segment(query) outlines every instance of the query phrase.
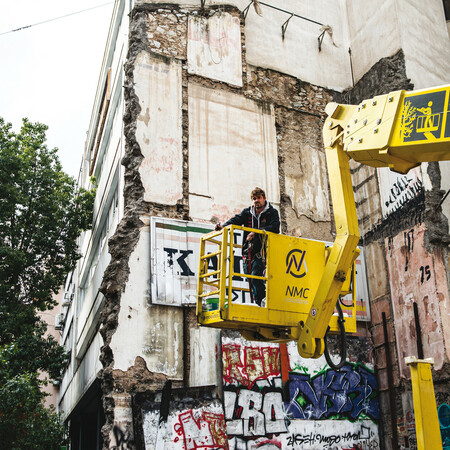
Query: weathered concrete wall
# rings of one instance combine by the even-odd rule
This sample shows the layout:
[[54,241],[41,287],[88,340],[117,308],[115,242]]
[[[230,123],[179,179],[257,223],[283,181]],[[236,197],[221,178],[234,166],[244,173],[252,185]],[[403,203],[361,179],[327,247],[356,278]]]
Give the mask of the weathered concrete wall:
[[240,18],[227,13],[221,13],[210,17],[189,16],[188,21],[188,36],[187,51],[188,73],[193,74],[228,83],[242,88],[242,55]]
[[[135,91],[141,109],[136,126],[136,139],[144,157],[139,168],[140,175],[144,188],[144,200],[163,204],[174,205],[182,198],[182,176],[183,172],[181,104],[182,100],[181,87],[181,64],[178,60],[166,61],[153,57],[146,52],[142,51],[137,56],[134,72]],[[166,119],[171,116],[171,120]]]
[[[204,9],[188,0],[189,7],[158,2],[138,2],[131,15],[129,51],[125,68],[125,99],[124,216],[110,243],[111,259],[101,288],[105,298],[101,332],[105,342],[102,349],[104,406],[107,421],[103,431],[106,446],[118,445],[119,438],[133,448],[154,448],[165,443],[167,448],[190,448],[201,446],[248,448],[265,443],[284,448],[316,448],[319,444],[380,446],[377,427],[380,418],[389,443],[388,399],[386,394],[392,376],[398,399],[408,390],[401,346],[409,311],[400,308],[400,299],[409,294],[423,295],[416,279],[399,276],[397,269],[407,255],[401,245],[402,232],[424,222],[420,243],[426,248],[414,261],[422,267],[424,283],[429,282],[427,268],[436,274],[422,299],[440,320],[438,327],[424,310],[423,320],[430,331],[426,349],[432,352],[442,346],[437,367],[443,393],[448,379],[448,319],[442,317],[448,306],[445,253],[433,247],[446,242],[446,223],[438,208],[442,193],[417,189],[407,202],[398,201],[398,183],[367,167],[352,164],[352,175],[369,280],[371,298],[373,357],[363,328],[351,344],[353,360],[337,373],[320,360],[315,363],[300,361],[294,345],[286,352],[277,345],[250,344],[231,334],[221,340],[218,332],[196,329],[194,309],[180,300],[175,307],[151,303],[149,217],[154,216],[209,222],[221,221],[249,204],[248,195],[254,185],[261,185],[280,211],[283,233],[330,241],[334,235],[321,134],[326,103],[333,99],[355,103],[375,95],[412,86],[406,72],[408,60],[399,49],[402,33],[395,29],[398,17],[389,18],[389,8],[399,1],[373,4],[357,18],[368,16],[366,30],[358,22],[349,34],[360,57],[356,73],[359,81],[352,90],[339,94],[318,86],[349,87],[345,7],[351,23],[356,23],[356,3],[321,8],[320,16],[333,25],[334,35],[325,34],[322,52],[315,50],[317,25],[289,26],[284,41],[273,40],[282,15],[272,11],[259,17],[251,7],[246,23],[235,4]],[[392,40],[357,47],[375,27],[380,17],[388,18],[381,31]],[[439,170],[431,164],[419,175],[432,187],[440,188]],[[288,2],[285,7],[311,15],[319,10],[307,2]],[[291,58],[301,47],[304,51],[302,58]],[[387,323],[387,343],[384,337],[383,312]],[[393,360],[393,370],[387,364],[389,353]],[[407,342],[408,352],[414,340],[412,335]],[[262,22],[268,33],[260,34]],[[202,363],[210,368],[205,376]],[[347,401],[357,395],[360,402]],[[133,424],[128,418],[132,408]]]
[[[444,342],[443,327],[447,325],[445,308],[449,305],[447,285],[437,285],[437,279],[445,281],[446,271],[442,259],[427,252],[424,245],[425,226],[421,225],[402,232],[395,236],[388,238],[385,242],[394,317],[394,324],[397,337],[397,350],[400,366],[400,375],[404,378],[410,378],[410,371],[403,361],[406,356],[417,355],[417,332],[414,315],[413,304],[416,303],[418,308],[420,327],[424,356],[434,358],[435,363],[434,370],[440,370],[445,360],[446,351]],[[441,314],[441,307],[445,314]]]
[[400,30],[402,47],[405,55],[407,75],[411,78],[416,90],[444,84],[450,82],[450,41],[443,11],[442,0],[428,0],[425,9],[421,0],[396,0],[396,8],[398,19],[398,26]]
[[[184,320],[182,308],[173,308],[151,307],[149,299],[150,253],[149,231],[147,226],[141,228],[139,241],[129,260],[130,275],[121,298],[121,303],[126,306],[120,309],[118,317],[118,326],[111,340],[110,347],[114,355],[114,368],[123,371],[134,365],[135,359],[138,355],[144,359],[149,371],[162,374],[176,380],[183,380],[183,324]],[[148,222],[144,217],[143,221]]]
[[[225,437],[216,431],[211,438],[203,436],[203,430],[217,429],[220,412],[217,395],[228,387],[233,392],[234,382],[217,383],[221,345],[218,332],[201,330],[196,327],[194,310],[190,305],[166,306],[152,303],[150,295],[150,266],[149,217],[156,215],[172,218],[211,221],[224,219],[249,203],[248,194],[256,183],[266,188],[269,199],[280,209],[283,231],[321,240],[332,240],[331,215],[321,133],[324,108],[334,93],[275,71],[248,65],[242,17],[237,9],[225,6],[201,16],[198,11],[160,5],[144,4],[134,10],[131,17],[129,51],[125,68],[125,126],[126,150],[124,160],[124,214],[115,234],[109,242],[111,257],[101,288],[105,298],[101,332],[105,342],[102,351],[102,384],[106,422],[103,432],[106,447],[125,443],[139,448],[138,433],[151,448],[161,436],[172,445],[189,448],[193,441],[221,443]],[[273,407],[278,417],[249,432],[250,420],[240,434],[229,431],[230,445],[240,446],[245,441],[257,442],[278,430],[283,433],[283,445],[313,437],[311,448],[320,433],[328,441],[342,439],[346,442],[377,441],[376,417],[366,423],[365,412],[350,412],[358,422],[349,434],[347,417],[341,422],[327,422],[327,433],[319,420],[326,411],[311,413],[317,408],[312,403],[303,414],[311,419],[307,427],[299,421],[288,430],[286,423],[288,405],[280,401],[282,389],[279,369],[261,374],[265,382],[276,387],[271,407],[255,416],[270,415]],[[155,424],[161,413],[156,395],[170,381],[174,392],[179,392],[179,401],[172,403],[163,432]],[[231,51],[223,56],[221,67],[211,67],[211,59],[221,52],[217,38],[231,39]],[[128,418],[130,404],[147,396],[150,400],[132,422]],[[376,387],[372,380],[371,397],[365,398],[364,408],[371,407],[376,416]],[[351,378],[361,369],[350,365],[347,372]],[[212,38],[211,56],[207,51],[207,36]],[[296,376],[294,383],[307,385],[306,379]],[[231,422],[237,420],[227,408],[226,417]],[[252,364],[258,367],[256,350],[249,350],[255,359]],[[239,83],[238,68],[242,67],[242,88]],[[368,354],[363,364],[372,363]],[[234,43],[239,33],[239,49]],[[224,36],[219,32],[223,20]],[[298,388],[292,388],[292,400]],[[250,374],[251,365],[243,373]]]
[[[344,89],[351,86],[350,62],[348,52],[347,23],[345,4],[328,0],[322,3],[320,9],[307,0],[287,0],[277,7],[289,12],[277,11],[260,4],[261,15],[255,12],[253,6],[248,10],[245,20],[245,34],[247,55],[246,62],[252,65],[285,73],[307,82],[333,89]],[[156,0],[151,3],[163,5],[173,4],[174,8],[181,7],[199,8],[198,0]],[[242,13],[249,4],[248,0],[231,0],[226,2],[227,6],[235,6]],[[225,2],[218,0],[208,0],[205,6],[219,9]],[[305,20],[294,16],[289,21],[283,39],[282,26],[290,17],[290,12],[310,20]],[[318,39],[323,30],[324,25],[327,30],[322,37],[321,51],[319,50]],[[138,0],[136,4],[146,4],[147,0]],[[219,49],[213,44],[213,54]],[[303,55],[299,59],[292,55]]]
[[222,222],[248,206],[250,193],[249,186],[264,186],[268,199],[278,207],[280,203],[280,192],[278,176],[278,165],[274,111],[272,107],[233,93],[214,90],[193,83],[188,86],[189,104],[189,190],[190,214],[193,220],[218,220]]
[[351,50],[351,58],[353,70],[353,78],[355,82],[359,81],[372,67],[376,63],[383,58],[395,55],[402,47],[401,37],[395,5],[397,0],[377,0],[369,3],[362,8],[359,2],[355,1],[347,1],[346,4],[348,20],[349,40],[349,47]]
[[379,0],[371,2],[362,9],[359,2],[350,0],[346,2],[348,18],[349,44],[352,54],[353,80],[358,81],[367,73],[376,62],[385,57],[391,57],[401,50],[405,53],[406,72],[417,89],[449,83],[450,55],[449,37],[443,12],[441,0],[431,0],[426,6],[419,0]]

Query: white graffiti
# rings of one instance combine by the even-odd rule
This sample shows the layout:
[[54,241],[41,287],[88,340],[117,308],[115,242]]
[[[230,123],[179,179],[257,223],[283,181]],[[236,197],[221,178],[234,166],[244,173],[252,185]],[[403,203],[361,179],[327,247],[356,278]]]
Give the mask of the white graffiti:
[[[286,425],[281,393],[279,392],[272,392],[262,393],[246,389],[242,389],[239,393],[228,391],[224,391],[225,416],[227,423],[227,434],[235,436],[262,436],[273,433],[285,433],[288,431]],[[239,418],[234,417],[239,416]]]

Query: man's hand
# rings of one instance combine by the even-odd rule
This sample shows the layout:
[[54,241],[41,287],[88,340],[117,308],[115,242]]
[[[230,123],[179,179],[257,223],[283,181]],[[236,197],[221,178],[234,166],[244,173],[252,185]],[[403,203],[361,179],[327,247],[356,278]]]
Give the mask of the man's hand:
[[253,239],[254,239],[255,234],[254,232],[250,232],[248,235],[246,240],[249,241]]
[[222,230],[223,227],[222,226],[220,223],[217,223],[215,226],[215,231],[219,231]]

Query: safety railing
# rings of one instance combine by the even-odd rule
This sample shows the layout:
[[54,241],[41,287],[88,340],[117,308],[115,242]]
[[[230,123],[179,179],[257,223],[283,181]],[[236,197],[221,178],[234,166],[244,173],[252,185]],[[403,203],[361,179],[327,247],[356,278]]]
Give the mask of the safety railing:
[[252,299],[250,283],[251,279],[267,282],[267,277],[244,273],[242,262],[243,258],[235,253],[243,248],[237,242],[245,231],[254,233],[262,236],[262,247],[265,254],[266,250],[267,232],[234,225],[207,234],[201,240],[198,285],[198,291],[199,311],[209,311],[231,306],[230,303],[237,292],[243,292],[249,294],[241,297],[240,303],[254,303],[246,299]]
[[[245,337],[276,341],[297,339],[299,331],[299,324],[305,321],[310,313],[312,303],[329,254],[325,242],[304,239],[231,225],[220,230],[209,233],[201,238],[197,293],[197,319],[199,324],[213,327],[239,330]],[[242,236],[244,232],[254,232],[261,244],[264,272],[260,274],[245,273],[242,251]],[[345,327],[348,332],[356,332],[356,303],[350,281],[351,273],[347,274],[348,281],[342,289],[342,296],[347,295],[345,303],[341,303],[345,320]],[[251,294],[253,281],[263,281],[266,294],[265,302],[259,307]],[[339,332],[337,315],[332,317],[329,324],[331,332]]]

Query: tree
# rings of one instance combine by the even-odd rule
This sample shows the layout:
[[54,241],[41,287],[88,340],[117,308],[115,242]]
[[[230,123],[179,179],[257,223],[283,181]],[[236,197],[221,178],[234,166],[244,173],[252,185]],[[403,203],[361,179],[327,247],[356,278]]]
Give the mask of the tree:
[[[47,127],[39,123],[32,123],[24,118],[20,133],[13,133],[11,124],[0,118],[0,399],[0,448],[53,448],[48,442],[43,446],[28,447],[28,440],[39,428],[58,429],[50,426],[50,422],[57,421],[56,415],[43,407],[43,395],[39,388],[42,384],[38,377],[38,371],[47,372],[52,380],[58,378],[66,361],[64,351],[53,338],[44,336],[46,325],[39,317],[38,312],[50,309],[56,304],[53,298],[63,283],[66,275],[75,265],[80,256],[77,247],[77,239],[81,232],[91,227],[94,190],[77,189],[75,180],[63,172],[57,156],[57,149],[48,149],[45,144]],[[9,427],[6,414],[13,414],[20,427]],[[4,433],[8,433],[11,440],[7,447]],[[29,413],[33,411],[38,412],[37,416]]]

